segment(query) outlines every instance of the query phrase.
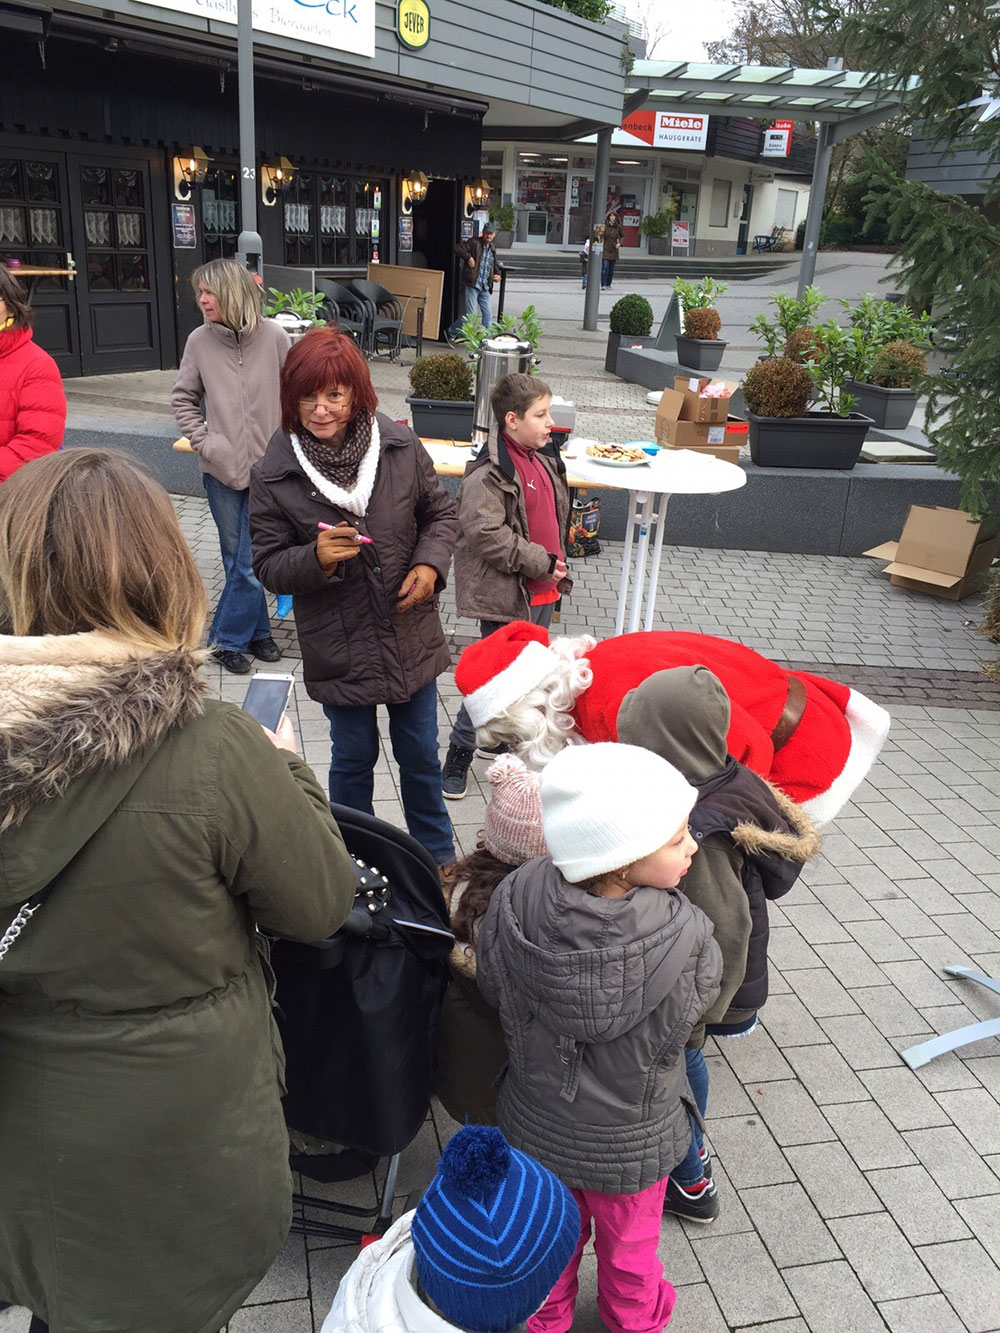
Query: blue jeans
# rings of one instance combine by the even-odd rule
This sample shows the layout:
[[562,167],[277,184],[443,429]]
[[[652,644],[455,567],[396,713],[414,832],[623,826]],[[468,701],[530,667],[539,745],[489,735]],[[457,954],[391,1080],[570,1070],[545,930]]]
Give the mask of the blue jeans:
[[203,480],[210,510],[218,531],[225,578],[225,584],[216,609],[209,635],[209,644],[217,649],[244,651],[250,642],[271,636],[271,629],[264,590],[252,571],[248,508],[249,490],[234,490],[208,474],[203,474]]
[[456,335],[463,320],[478,308],[482,322],[487,327],[492,323],[491,294],[488,288],[479,288],[474,285],[463,285],[463,312],[453,323],[447,331],[447,336],[452,337]]
[[601,288],[611,288],[615,267],[617,261],[613,259],[602,258],[601,283]]
[[[452,829],[442,795],[438,743],[436,682],[432,681],[404,703],[387,705],[392,752],[399,769],[402,804],[409,833],[426,848],[438,865],[450,864],[455,857]],[[376,706],[323,705],[329,723],[332,748],[328,793],[332,801],[373,815],[374,768],[379,752]]]
[[[705,1115],[708,1099],[709,1075],[702,1049],[685,1048],[685,1059],[687,1076],[695,1102],[701,1114]],[[685,1160],[670,1173],[678,1185],[689,1186],[701,1180],[704,1173],[699,1153],[703,1143],[703,1136],[692,1116],[691,1121],[692,1136],[691,1143]]]

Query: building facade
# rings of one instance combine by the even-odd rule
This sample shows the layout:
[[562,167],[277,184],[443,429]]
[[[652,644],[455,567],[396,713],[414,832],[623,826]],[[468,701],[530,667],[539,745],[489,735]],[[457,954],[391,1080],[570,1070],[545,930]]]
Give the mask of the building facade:
[[[470,187],[480,178],[484,125],[515,123],[557,135],[567,126],[616,124],[621,116],[623,81],[621,35],[533,0],[496,0],[486,9],[470,0],[355,0],[315,6],[272,0],[255,13],[255,219],[240,218],[240,157],[235,35],[236,0],[111,0],[101,5],[11,0],[0,9],[5,71],[0,87],[0,262],[74,271],[30,279],[37,335],[67,376],[174,366],[188,332],[200,322],[188,279],[200,262],[234,253],[243,227],[262,234],[264,262],[300,272],[307,287],[318,269],[336,276],[364,272],[368,262],[405,262],[415,254],[446,273],[446,304],[451,300],[453,245],[469,212]],[[419,200],[406,189],[415,172],[427,179]]]
[[[772,132],[770,123],[742,118],[675,115],[662,109],[634,112],[613,134],[608,203],[621,207],[625,236],[622,249],[638,255],[649,250],[641,219],[667,207],[686,228],[687,253],[703,257],[743,254],[753,249],[753,237],[783,226],[791,237],[806,215],[814,153],[813,137],[788,130],[786,139]],[[516,209],[514,247],[580,248],[588,235],[593,199],[595,137],[559,144],[521,139],[499,143],[490,142],[487,127],[482,160],[484,174]],[[773,145],[780,153],[766,154]]]

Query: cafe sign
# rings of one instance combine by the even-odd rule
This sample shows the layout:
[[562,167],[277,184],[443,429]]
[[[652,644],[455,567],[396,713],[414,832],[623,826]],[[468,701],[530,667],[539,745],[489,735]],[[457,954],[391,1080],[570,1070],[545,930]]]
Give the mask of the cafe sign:
[[[375,56],[375,0],[253,0],[253,27],[255,32],[273,34],[284,38],[368,57]],[[237,22],[237,0],[154,0],[138,0],[138,2],[160,9],[192,15],[216,23],[236,26]]]
[[397,34],[402,45],[411,50],[419,50],[428,44],[430,32],[430,11],[426,0],[399,0],[397,11]]

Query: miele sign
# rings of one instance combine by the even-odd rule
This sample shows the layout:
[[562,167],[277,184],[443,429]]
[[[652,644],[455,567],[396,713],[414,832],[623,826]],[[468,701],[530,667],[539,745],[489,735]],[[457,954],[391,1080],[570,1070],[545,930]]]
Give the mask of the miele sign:
[[634,139],[653,147],[702,151],[706,148],[709,117],[705,115],[686,113],[681,110],[636,111],[622,123],[622,130]]

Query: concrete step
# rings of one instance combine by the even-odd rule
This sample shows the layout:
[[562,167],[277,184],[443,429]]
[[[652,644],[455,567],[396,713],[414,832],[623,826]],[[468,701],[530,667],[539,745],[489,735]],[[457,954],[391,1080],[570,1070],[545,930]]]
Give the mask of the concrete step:
[[[743,257],[710,259],[683,259],[663,257],[624,258],[618,261],[615,274],[616,286],[639,280],[669,280],[681,275],[694,279],[707,276],[734,281],[745,281],[764,277],[798,263],[798,255],[768,259],[756,259]],[[577,252],[558,252],[549,256],[508,251],[500,252],[499,259],[511,277],[581,278],[581,266]]]

